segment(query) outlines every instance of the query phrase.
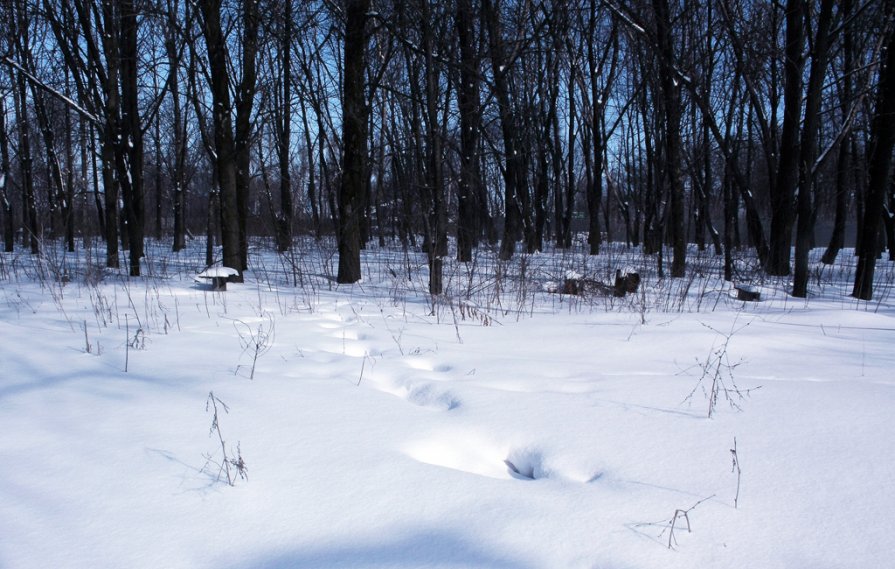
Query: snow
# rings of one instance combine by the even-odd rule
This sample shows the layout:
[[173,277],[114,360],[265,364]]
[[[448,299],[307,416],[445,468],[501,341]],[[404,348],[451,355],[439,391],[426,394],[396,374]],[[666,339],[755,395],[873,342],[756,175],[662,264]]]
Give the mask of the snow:
[[[364,285],[337,285],[326,276],[333,250],[305,245],[297,253],[298,277],[274,254],[253,246],[244,285],[221,294],[192,283],[205,258],[201,247],[171,255],[169,244],[146,243],[152,278],[135,279],[87,265],[106,256],[103,250],[39,262],[23,252],[0,256],[0,461],[0,566],[14,568],[338,568],[483,567],[499,568],[886,567],[895,544],[892,530],[895,386],[893,263],[879,261],[877,299],[867,304],[847,297],[853,254],[844,250],[836,267],[817,266],[809,300],[788,298],[784,281],[762,280],[762,303],[737,302],[730,286],[714,277],[658,281],[650,264],[610,244],[598,259],[570,251],[527,257],[526,281],[511,264],[499,294],[491,286],[497,261],[481,251],[475,264],[446,267],[447,290],[456,300],[432,305],[425,286],[426,255],[372,248],[364,253]],[[623,299],[575,297],[542,292],[539,280],[574,272],[610,282],[616,266],[639,270],[644,292]],[[206,404],[210,392],[227,406],[217,421],[231,459],[239,446],[249,477],[231,486],[216,477],[223,457]],[[703,370],[724,347],[729,368],[719,368],[735,409],[721,393],[711,420]],[[63,260],[75,276],[66,285],[53,280],[54,263]],[[737,475],[730,469],[735,439],[742,474],[736,507]],[[250,381],[254,338],[270,337],[259,356]],[[691,266],[718,261],[691,253]]]
[[224,277],[235,276],[239,274],[239,270],[229,267],[210,267],[201,272],[197,276],[201,278],[209,278]]

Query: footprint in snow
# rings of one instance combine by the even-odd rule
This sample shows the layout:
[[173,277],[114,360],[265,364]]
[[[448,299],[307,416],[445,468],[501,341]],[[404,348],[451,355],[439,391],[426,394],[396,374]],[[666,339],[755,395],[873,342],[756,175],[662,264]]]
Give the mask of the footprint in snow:
[[451,392],[437,389],[431,385],[425,384],[406,388],[405,398],[410,402],[420,406],[449,411],[460,407],[460,400]]
[[549,460],[543,450],[535,446],[520,447],[504,452],[499,445],[484,437],[470,433],[452,432],[448,435],[424,441],[420,441],[408,448],[407,453],[419,462],[472,474],[499,479],[529,481],[541,480],[574,481],[585,483],[594,482],[602,477],[602,471],[589,477],[574,473]]

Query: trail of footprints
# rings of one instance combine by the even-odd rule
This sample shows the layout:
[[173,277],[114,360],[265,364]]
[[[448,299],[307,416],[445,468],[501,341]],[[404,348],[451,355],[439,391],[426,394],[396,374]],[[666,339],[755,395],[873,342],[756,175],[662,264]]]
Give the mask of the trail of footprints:
[[[461,406],[460,400],[453,392],[438,385],[437,376],[453,371],[452,366],[443,364],[433,365],[428,358],[412,355],[397,357],[374,346],[375,336],[363,331],[362,325],[353,317],[343,317],[335,312],[328,312],[318,317],[314,323],[321,331],[320,340],[313,353],[316,360],[329,363],[347,356],[359,359],[358,370],[364,369],[365,375],[359,378],[367,384],[419,406],[448,412]],[[406,374],[401,372],[389,373],[396,361],[416,373]],[[389,360],[386,364],[382,360],[384,353],[388,353]],[[427,374],[430,378],[419,378]],[[394,376],[402,376],[397,380]]]
[[[575,480],[585,483],[593,482],[604,476],[600,471],[583,476],[567,472],[551,463],[538,447],[525,446],[508,448],[478,434],[459,435],[453,429],[442,436],[434,436],[409,444],[405,449],[406,454],[419,462],[470,474],[499,479],[529,481],[547,479]],[[375,370],[370,372],[364,381],[382,391],[398,397],[414,405],[438,411],[452,411],[462,406],[462,401],[455,393],[438,384],[451,379],[449,375],[454,369],[451,365],[433,363],[429,358],[416,355],[408,355],[389,360],[389,364],[399,360],[406,368],[415,371],[397,380],[375,363],[384,353],[371,346],[374,337],[359,330],[352,319],[346,320],[331,312],[316,323],[323,331],[319,352],[335,358],[343,356],[372,359],[371,367]],[[420,375],[429,376],[421,379]]]

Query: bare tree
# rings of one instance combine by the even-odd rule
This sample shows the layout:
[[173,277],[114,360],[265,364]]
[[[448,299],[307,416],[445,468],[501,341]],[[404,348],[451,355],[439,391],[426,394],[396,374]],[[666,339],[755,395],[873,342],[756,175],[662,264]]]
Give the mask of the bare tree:
[[792,294],[796,297],[807,297],[809,273],[809,252],[813,245],[814,217],[814,169],[817,152],[817,142],[821,120],[820,113],[823,86],[827,71],[830,56],[831,30],[833,22],[833,0],[822,0],[811,49],[811,65],[805,97],[805,109],[799,145],[797,208],[797,225],[795,251],[794,281]]
[[479,143],[479,130],[481,126],[479,84],[479,64],[475,41],[475,21],[472,0],[456,0],[455,26],[459,43],[459,60],[460,76],[457,90],[460,134],[460,166],[458,196],[457,247],[458,260],[462,262],[472,261],[472,249],[477,244],[478,230],[477,219],[481,213],[477,207],[476,199],[480,182],[479,161],[476,155]]
[[[222,25],[222,0],[203,0],[199,5],[199,18],[207,49],[213,110],[212,111],[217,182],[220,190],[221,226],[224,265],[240,270],[240,280],[247,265],[248,246],[247,237],[248,198],[252,141],[252,112],[256,90],[256,59],[259,23],[258,4],[253,0],[242,1],[241,56],[239,60],[241,75],[237,81],[231,74],[230,60],[231,54]],[[231,88],[235,93],[235,102],[231,97]]]
[[360,263],[362,203],[366,180],[366,166],[368,109],[366,104],[365,77],[366,68],[365,53],[368,41],[367,23],[370,0],[347,0],[345,7],[345,16],[342,109],[342,173],[339,197],[339,227],[338,238],[339,260],[337,282],[342,283],[354,283],[362,278]]
[[9,141],[6,120],[5,96],[0,98],[0,201],[2,206],[3,218],[4,252],[14,252],[15,230],[15,221],[13,207],[7,188],[11,177],[11,166],[9,154]]
[[895,33],[890,29],[895,2],[886,0],[885,7],[890,24],[889,35],[886,45],[885,58],[880,67],[876,103],[871,126],[871,144],[868,189],[864,213],[863,233],[860,248],[857,252],[859,258],[852,295],[856,298],[864,300],[873,300],[873,281],[877,256],[880,251],[879,231],[882,221],[886,196],[886,187],[890,179],[889,171],[895,146]]
[[500,6],[492,0],[482,0],[482,11],[483,23],[487,31],[489,52],[491,65],[494,96],[497,102],[502,139],[505,165],[502,169],[505,189],[504,196],[505,222],[499,257],[503,260],[511,259],[515,251],[515,244],[522,236],[522,194],[527,194],[522,159],[516,138],[517,125],[514,118],[508,82],[508,75],[511,69],[511,58],[506,52],[506,47],[500,26]]

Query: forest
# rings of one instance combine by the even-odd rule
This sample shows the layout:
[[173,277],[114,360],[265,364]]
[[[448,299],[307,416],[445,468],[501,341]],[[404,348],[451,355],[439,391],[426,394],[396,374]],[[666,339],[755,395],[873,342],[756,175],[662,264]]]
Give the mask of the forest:
[[732,280],[736,252],[750,251],[764,275],[792,276],[791,296],[808,295],[810,250],[825,246],[821,262],[831,265],[847,245],[859,256],[851,295],[872,300],[875,263],[884,252],[895,259],[895,192],[890,166],[895,135],[895,0],[446,0],[6,0],[0,16],[0,169],[4,250],[21,247],[38,256],[48,242],[62,242],[70,250],[93,239],[105,245],[105,264],[139,277],[147,239],[167,240],[176,253],[191,239],[206,240],[206,263],[247,270],[250,240],[261,237],[284,253],[303,235],[338,243],[338,283],[359,281],[363,251],[371,243],[421,250],[428,260],[430,294],[442,294],[444,259],[469,262],[478,248],[491,247],[502,260],[551,248],[568,249],[580,235],[592,256],[613,241],[640,248],[656,262],[659,276],[684,277],[691,247],[723,257],[724,278]]
[[895,444],[895,177],[895,0],[1,0],[0,22],[0,567],[20,569],[518,569],[867,568],[892,566]]

